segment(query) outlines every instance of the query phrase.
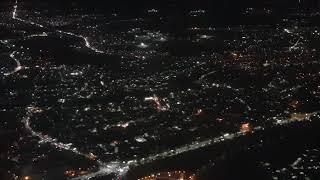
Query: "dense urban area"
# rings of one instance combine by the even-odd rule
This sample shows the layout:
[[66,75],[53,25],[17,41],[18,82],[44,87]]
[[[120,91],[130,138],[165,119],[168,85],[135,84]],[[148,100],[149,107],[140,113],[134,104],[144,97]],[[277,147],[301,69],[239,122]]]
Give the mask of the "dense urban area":
[[48,9],[45,5],[37,6],[21,0],[1,4],[0,23],[0,179],[8,180],[73,179],[136,179],[145,180],[168,179],[245,179],[259,179],[286,180],[290,179],[315,180],[320,177],[320,148],[318,131],[320,127],[320,53],[320,12],[317,7],[306,9],[297,6],[278,17],[273,8],[241,8],[237,22],[216,25],[210,22],[211,10],[189,8],[179,19],[156,8],[145,9],[138,15],[131,16],[116,10],[107,14],[100,11],[89,11],[82,7],[74,6],[67,11],[60,9]]

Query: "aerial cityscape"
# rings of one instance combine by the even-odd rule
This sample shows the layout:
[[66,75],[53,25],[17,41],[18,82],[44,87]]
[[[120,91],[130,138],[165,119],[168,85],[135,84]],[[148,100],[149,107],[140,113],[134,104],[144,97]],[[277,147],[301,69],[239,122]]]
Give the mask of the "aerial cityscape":
[[50,0],[4,0],[0,4],[0,180],[187,180],[232,180],[236,179],[273,180],[320,180],[320,55],[320,0],[263,0],[258,2],[251,0],[238,1],[228,0],[222,2],[187,0],[183,2],[176,0],[153,1],[141,0],[134,1],[104,2],[81,0],[54,1]]

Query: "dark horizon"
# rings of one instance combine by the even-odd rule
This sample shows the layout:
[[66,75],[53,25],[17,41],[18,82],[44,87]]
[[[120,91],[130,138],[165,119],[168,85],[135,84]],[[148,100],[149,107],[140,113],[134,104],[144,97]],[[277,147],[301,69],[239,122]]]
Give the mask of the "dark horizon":
[[[253,0],[225,0],[221,1],[211,0],[152,0],[154,1],[146,0],[116,0],[106,2],[105,0],[104,2],[97,0],[44,0],[18,0],[21,2],[42,4],[48,3],[55,6],[71,6],[76,4],[80,5],[84,5],[90,7],[108,8],[121,7],[125,7],[133,9],[137,8],[146,7],[152,8],[153,7],[172,7],[193,9],[196,8],[217,9],[226,8],[237,9],[253,7],[279,8],[283,9],[290,8],[298,7],[307,8],[315,8],[315,9],[320,7],[320,0],[263,0],[259,1]],[[6,0],[1,3],[11,3],[15,2],[15,0]]]

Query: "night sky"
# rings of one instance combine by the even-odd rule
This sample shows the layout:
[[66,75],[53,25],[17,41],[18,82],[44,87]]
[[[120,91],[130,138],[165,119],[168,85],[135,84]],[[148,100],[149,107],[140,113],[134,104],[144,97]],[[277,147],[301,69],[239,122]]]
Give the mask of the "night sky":
[[[72,8],[84,8],[89,11],[93,11],[107,13],[112,13],[116,11],[120,12],[124,15],[132,16],[133,15],[140,16],[147,9],[155,8],[161,10],[161,13],[166,14],[181,15],[186,14],[193,9],[205,9],[209,10],[209,16],[213,18],[218,18],[222,21],[228,21],[237,18],[245,8],[253,7],[273,9],[274,14],[279,17],[293,8],[297,8],[310,11],[313,11],[320,8],[320,0],[301,0],[300,5],[298,0],[219,0],[221,1],[213,0],[115,0],[111,1],[91,0],[20,0],[20,2],[24,2],[25,6],[31,9],[43,8],[50,9],[60,9],[66,12]],[[14,0],[5,0],[8,2],[2,1],[2,3],[14,4]]]
[[[284,9],[299,6],[299,0],[245,0],[183,0],[116,0],[109,1],[93,0],[26,0],[23,2],[29,2],[34,4],[49,3],[54,6],[67,6],[76,4],[81,5],[85,5],[89,7],[111,8],[119,7],[123,8],[138,9],[145,7],[161,7],[166,8],[170,7],[185,8],[192,8],[199,7],[213,9],[226,9],[224,8],[236,9],[248,7],[263,7],[280,8]],[[319,0],[301,0],[302,6],[306,8],[311,8],[319,7]]]

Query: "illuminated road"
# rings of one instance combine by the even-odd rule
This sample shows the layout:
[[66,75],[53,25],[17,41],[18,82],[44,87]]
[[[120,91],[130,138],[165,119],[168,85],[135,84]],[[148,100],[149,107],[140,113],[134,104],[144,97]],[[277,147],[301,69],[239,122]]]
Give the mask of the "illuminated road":
[[[228,140],[233,140],[242,136],[246,136],[246,133],[240,131],[233,133],[227,133],[221,136],[209,139],[202,141],[194,142],[190,144],[187,144],[178,148],[166,151],[143,158],[131,160],[126,162],[111,162],[102,166],[98,172],[92,173],[88,175],[82,176],[75,178],[75,180],[83,180],[93,178],[91,177],[103,176],[111,174],[116,174],[119,176],[125,175],[127,171],[131,168],[135,167],[154,162],[155,161],[168,158],[199,149],[221,143]],[[284,119],[275,117],[270,119],[274,120],[273,121],[273,126],[269,128],[280,126],[288,125],[301,120],[302,119],[296,119],[292,118]],[[265,127],[257,126],[253,128],[252,133],[260,132],[265,130]],[[315,111],[315,112],[307,114],[305,120],[310,120],[309,118],[316,115],[320,118],[318,114],[320,111]]]
[[[96,53],[102,54],[106,52],[96,49],[98,48],[93,47],[89,41],[89,38],[84,36],[75,34],[70,32],[60,31],[62,30],[57,30],[55,31],[61,34],[64,34],[79,38],[81,38],[85,44],[86,47],[91,50],[95,52]],[[18,21],[29,24],[34,25],[41,28],[44,28],[44,26],[35,22],[22,19],[18,17],[18,12],[17,14],[18,6],[18,0],[16,0],[15,3],[12,14],[12,18]]]
[[12,14],[12,18],[18,21],[29,24],[34,25],[38,27],[39,27],[43,28],[44,26],[40,24],[30,21],[25,20],[18,17],[18,12],[17,14],[18,6],[18,0],[16,0],[15,3],[14,8]]
[[289,51],[291,51],[299,49],[299,47],[300,41],[304,39],[304,37],[297,32],[298,33],[293,33],[292,31],[288,29],[284,29],[285,32],[289,34],[293,34],[295,36],[299,37],[299,38],[293,45],[289,47]]
[[93,177],[102,176],[110,174],[115,174],[119,176],[123,175],[129,170],[129,166],[125,163],[124,163],[117,161],[105,163],[97,159],[96,158],[93,154],[86,154],[79,151],[75,147],[74,148],[72,143],[66,143],[58,142],[58,140],[42,133],[40,132],[36,132],[31,126],[31,122],[30,120],[33,114],[42,112],[42,110],[38,108],[32,106],[28,106],[26,110],[27,111],[26,116],[20,121],[24,124],[24,128],[34,137],[39,139],[38,143],[41,144],[49,144],[56,149],[61,150],[68,151],[74,153],[74,154],[96,162],[99,167],[99,171],[86,175],[76,178],[74,179],[89,179]]
[[83,37],[85,36],[75,34],[70,32],[60,31],[62,30],[59,30],[55,31],[61,34],[64,34],[79,38],[81,38],[84,42],[86,47],[91,50],[95,52],[100,54],[104,54],[106,52],[96,49],[98,48],[93,47],[90,42],[89,43],[88,37]]
[[6,76],[9,76],[13,74],[14,74],[22,69],[21,63],[15,58],[16,51],[14,51],[14,52],[10,54],[10,58],[14,60],[16,63],[16,68],[15,66],[14,70],[11,71],[3,74]]
[[[39,138],[38,144],[43,144],[47,143],[56,148],[57,149],[68,151],[70,151],[77,155],[84,157],[88,159],[93,159],[93,155],[83,153],[77,150],[77,148],[72,147],[72,143],[66,143],[58,142],[57,139],[55,139],[47,135],[40,133],[42,132],[37,132],[32,129],[30,119],[31,118],[33,113],[37,113],[43,111],[40,109],[38,109],[32,106],[28,106],[26,110],[27,111],[26,116],[22,119],[22,123],[23,123],[26,130],[34,137]],[[100,165],[104,164],[98,160],[96,162]]]

